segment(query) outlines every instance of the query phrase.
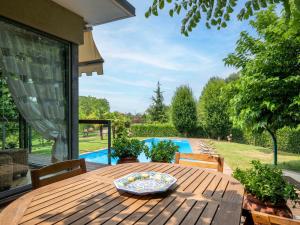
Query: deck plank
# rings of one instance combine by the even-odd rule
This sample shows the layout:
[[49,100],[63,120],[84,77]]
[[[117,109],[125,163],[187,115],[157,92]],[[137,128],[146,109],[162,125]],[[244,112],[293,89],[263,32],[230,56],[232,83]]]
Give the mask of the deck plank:
[[141,207],[134,212],[124,220],[120,223],[119,224],[125,225],[129,225],[133,224],[145,215],[161,201],[164,199],[162,198],[153,198],[147,202]]
[[173,204],[170,204],[157,216],[155,218],[150,224],[155,225],[162,225],[166,223],[169,219],[175,212],[178,208],[180,208],[183,203],[184,203],[185,199],[183,198],[177,198],[171,203]]
[[46,202],[47,204],[51,204],[66,198],[68,198],[81,192],[89,189],[94,187],[98,185],[99,184],[91,181],[80,185],[75,185],[72,187],[68,189],[63,190],[59,192],[54,193],[43,198],[41,198],[32,201],[29,208],[39,208],[41,204]]
[[[196,224],[199,225],[210,225],[212,223],[214,216],[215,215],[217,210],[218,210],[219,204],[214,202],[208,202],[204,210],[198,220]],[[220,223],[220,225],[223,224],[230,225],[227,223]]]
[[203,195],[209,197],[213,196],[213,195],[215,192],[218,186],[221,181],[222,178],[218,176],[215,176],[214,178],[208,186],[203,193]]
[[214,174],[209,174],[201,183],[195,190],[194,193],[198,194],[202,194],[204,191],[205,193],[205,191],[210,184],[212,182],[216,175]]
[[71,215],[57,223],[61,225],[66,224],[84,224],[89,222],[89,221],[102,213],[104,213],[110,209],[128,199],[131,195],[122,195],[122,196],[118,193],[117,192],[113,194],[99,201],[100,202],[93,203],[87,207],[79,211],[75,211],[72,208]]
[[[80,216],[76,216],[75,219],[73,218],[67,219],[78,212],[81,212],[83,216],[85,214],[81,211],[88,210],[90,206],[91,207],[97,208],[96,205],[99,207],[111,201],[119,196],[118,192],[114,188],[107,190],[105,193],[101,193],[92,198],[88,198],[84,200],[86,201],[80,202],[76,202],[76,201],[66,205],[61,208],[60,208],[49,213],[54,216],[50,216],[48,220],[43,221],[43,225],[47,225],[54,224],[60,221],[63,221],[59,223],[64,225],[64,221],[68,222],[69,221],[76,220],[76,218],[80,218]],[[110,198],[107,197],[110,196]]]
[[137,225],[147,224],[151,223],[156,217],[158,215],[176,199],[176,197],[170,196],[165,198],[156,205],[146,214],[139,220],[134,224],[138,224]]
[[203,201],[197,201],[195,205],[191,210],[187,216],[185,218],[181,224],[182,225],[187,225],[196,224],[197,221],[200,216],[205,208],[207,204],[207,202]]
[[[31,211],[27,210],[21,222],[25,222],[34,218],[36,217],[40,218],[38,220],[39,222],[42,218],[43,219],[45,220],[58,213],[62,210],[64,210],[68,209],[72,207],[76,207],[80,204],[81,204],[88,199],[94,198],[95,196],[100,195],[104,191],[112,189],[112,186],[106,185],[99,185],[97,187],[81,193],[80,194],[64,200],[60,201],[55,204],[47,205],[46,201],[44,207],[39,209],[35,211]],[[35,223],[32,220],[31,223]]]
[[[47,225],[57,224],[61,225],[72,224],[99,224],[112,225],[121,224],[125,225],[138,224],[148,224],[159,225],[163,224],[174,225],[180,224],[187,225],[199,224],[204,225],[220,225],[224,224],[239,225],[244,189],[237,181],[226,175],[199,168],[172,164],[158,163],[132,163],[106,167],[62,181],[37,189],[22,197],[2,212],[0,219],[0,225],[15,225],[19,224],[26,225],[42,224]],[[173,189],[163,194],[156,195],[138,196],[117,191],[113,184],[113,180],[131,172],[152,171],[167,173],[177,178],[177,182]]]
[[128,208],[124,210],[120,213],[115,215],[108,220],[108,221],[103,224],[105,225],[113,225],[118,224],[122,221],[123,221],[138,209],[144,205],[148,202],[149,202],[150,198],[146,197],[140,199],[133,204],[128,207]]
[[215,191],[213,194],[213,196],[215,199],[219,199],[222,198],[226,190],[229,180],[226,178],[222,178]]
[[[97,210],[97,212],[94,212],[88,216],[89,220],[92,220],[87,224],[91,225],[94,225],[103,224],[103,223],[108,221],[109,219],[118,214],[122,211],[126,209],[131,205],[135,203],[139,200],[139,197],[135,198],[129,198],[112,208],[108,210],[103,214],[102,215],[100,210]],[[87,223],[81,223],[81,220],[80,223],[74,223],[81,224],[85,224]]]
[[196,200],[190,199],[189,199],[185,201],[181,206],[172,216],[166,223],[166,224],[171,225],[177,225],[181,224],[181,223],[185,217],[193,207],[196,203]]

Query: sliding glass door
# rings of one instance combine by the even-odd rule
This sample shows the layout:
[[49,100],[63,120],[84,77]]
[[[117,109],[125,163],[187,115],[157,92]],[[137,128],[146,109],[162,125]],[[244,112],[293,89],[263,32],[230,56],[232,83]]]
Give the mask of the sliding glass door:
[[0,155],[0,191],[4,191],[30,183],[30,168],[37,165],[41,166],[55,162],[65,160],[69,158],[68,144],[68,114],[69,116],[68,93],[69,71],[70,65],[69,61],[70,47],[68,43],[43,35],[25,27],[20,26],[0,18],[0,85],[1,90],[0,103],[1,138]]

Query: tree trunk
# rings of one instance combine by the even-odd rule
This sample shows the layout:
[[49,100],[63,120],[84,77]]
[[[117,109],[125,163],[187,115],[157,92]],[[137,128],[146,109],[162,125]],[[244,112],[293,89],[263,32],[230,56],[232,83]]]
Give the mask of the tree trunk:
[[273,133],[270,129],[266,128],[270,135],[271,135],[273,144],[274,161],[274,165],[277,165],[277,156],[278,148],[277,144],[276,131],[274,132]]

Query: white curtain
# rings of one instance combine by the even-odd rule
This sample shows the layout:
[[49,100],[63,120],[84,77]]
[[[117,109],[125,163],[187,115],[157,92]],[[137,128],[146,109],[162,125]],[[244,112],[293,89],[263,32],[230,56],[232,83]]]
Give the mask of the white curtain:
[[59,42],[44,37],[34,33],[0,21],[0,67],[2,67],[2,72],[7,81],[8,86],[17,107],[21,114],[30,125],[45,138],[50,140],[54,140],[55,142],[52,148],[52,162],[67,160],[68,152],[67,148],[66,115],[65,111],[66,105],[65,93],[66,59],[66,46]]

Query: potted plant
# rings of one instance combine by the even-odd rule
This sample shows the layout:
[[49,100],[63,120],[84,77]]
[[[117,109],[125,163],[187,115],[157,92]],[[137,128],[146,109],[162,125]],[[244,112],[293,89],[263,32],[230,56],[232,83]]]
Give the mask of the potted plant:
[[242,183],[245,187],[246,192],[244,198],[243,208],[250,211],[252,210],[290,218],[292,218],[292,214],[290,210],[286,204],[287,200],[291,200],[295,202],[299,198],[296,192],[294,186],[288,183],[283,179],[283,175],[282,170],[273,166],[265,165],[258,161],[251,161],[252,168],[244,170],[238,169],[234,170],[233,176]]
[[170,141],[161,141],[157,143],[152,143],[152,149],[146,149],[145,154],[148,159],[151,159],[152,162],[161,162],[170,163],[174,160],[175,154],[178,150],[179,147],[169,140]]
[[113,143],[113,149],[111,157],[119,159],[118,160],[118,164],[125,163],[127,163],[138,162],[138,161],[137,157],[144,151],[148,148],[145,144],[137,139],[130,139],[124,136],[115,139]]

